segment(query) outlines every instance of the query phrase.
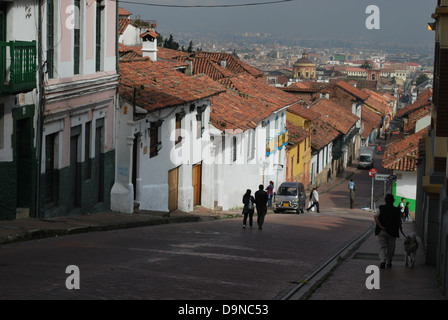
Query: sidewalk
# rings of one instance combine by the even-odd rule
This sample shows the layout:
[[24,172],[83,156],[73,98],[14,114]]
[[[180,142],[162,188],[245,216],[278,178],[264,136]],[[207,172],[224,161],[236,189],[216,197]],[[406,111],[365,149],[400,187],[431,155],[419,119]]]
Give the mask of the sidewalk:
[[101,231],[139,227],[149,226],[170,223],[206,221],[215,219],[231,218],[238,214],[240,217],[240,212],[234,212],[230,211],[226,212],[213,210],[202,207],[197,207],[193,213],[187,213],[177,210],[170,213],[156,212],[138,212],[131,214],[111,212],[97,213],[86,215],[60,217],[44,219],[24,218],[7,221],[0,221],[0,245],[13,242],[60,236],[86,232]]
[[[437,282],[436,268],[425,264],[424,254],[421,243],[417,252],[416,262],[414,268],[409,268],[405,266],[404,238],[400,233],[400,238],[396,242],[396,247],[395,256],[391,268],[379,269],[379,289],[367,289],[366,281],[372,272],[366,273],[366,268],[371,265],[378,266],[378,247],[377,238],[372,230],[371,235],[356,249],[347,257],[343,258],[342,262],[331,272],[327,275],[328,277],[319,288],[313,291],[306,299],[313,300],[445,300],[447,299],[441,292]],[[403,225],[403,230],[406,235],[414,231],[414,223],[406,221]]]

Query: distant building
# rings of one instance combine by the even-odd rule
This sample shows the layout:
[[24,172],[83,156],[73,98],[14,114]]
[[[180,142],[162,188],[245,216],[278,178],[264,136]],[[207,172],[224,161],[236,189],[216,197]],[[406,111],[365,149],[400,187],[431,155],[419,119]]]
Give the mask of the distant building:
[[308,58],[308,53],[304,52],[301,58],[296,61],[293,66],[293,77],[296,78],[310,80],[315,80],[316,78],[316,67],[314,63]]

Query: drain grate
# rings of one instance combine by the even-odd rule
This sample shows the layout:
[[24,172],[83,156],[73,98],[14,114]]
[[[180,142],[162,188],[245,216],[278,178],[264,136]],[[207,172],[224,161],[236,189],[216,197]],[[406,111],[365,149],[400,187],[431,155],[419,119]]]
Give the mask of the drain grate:
[[[372,260],[377,261],[378,259],[378,253],[370,253],[356,252],[352,258],[352,259],[365,260]],[[405,256],[402,254],[395,254],[393,260],[403,261],[405,260]]]

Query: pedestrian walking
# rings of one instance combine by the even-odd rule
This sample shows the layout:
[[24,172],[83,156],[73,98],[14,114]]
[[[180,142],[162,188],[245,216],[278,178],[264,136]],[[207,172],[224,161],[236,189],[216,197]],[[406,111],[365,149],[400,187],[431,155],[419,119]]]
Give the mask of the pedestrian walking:
[[404,222],[405,208],[405,198],[401,198],[401,202],[399,204],[399,208],[401,213],[401,217]]
[[352,210],[354,206],[355,196],[356,190],[354,182],[352,178],[348,186],[350,194],[350,207]]
[[255,201],[257,212],[257,223],[260,230],[262,229],[264,222],[264,220],[267,210],[268,195],[266,191],[262,190],[265,188],[264,187],[261,183],[259,186],[259,190],[255,192]]
[[274,182],[272,181],[271,180],[267,188],[266,189],[268,196],[268,206],[271,207],[272,207],[272,201],[274,190]]
[[395,246],[396,240],[399,236],[399,231],[401,228],[401,216],[400,209],[394,206],[394,196],[388,193],[385,197],[385,205],[380,205],[375,213],[374,218],[376,223],[375,234],[378,238],[380,267],[382,270],[386,266],[390,268],[392,265],[392,261],[395,251]]
[[311,206],[306,209],[308,213],[311,208],[316,207],[317,212],[319,213],[319,200],[318,187],[317,187],[313,190],[312,195],[312,202]]
[[313,204],[313,193],[315,189],[315,187],[313,187],[310,193],[308,207],[311,208],[312,211],[314,211],[314,207],[312,206]]
[[377,148],[377,153],[380,154],[381,154],[381,147],[379,144]]
[[249,216],[249,225],[252,229],[253,223],[253,217],[254,211],[255,199],[251,194],[251,190],[247,189],[246,193],[243,196],[242,202],[244,203],[243,212],[243,228],[247,227],[246,226],[247,219]]
[[408,221],[408,222],[410,221],[409,208],[409,202],[406,202],[406,204],[404,208],[404,214],[403,221]]

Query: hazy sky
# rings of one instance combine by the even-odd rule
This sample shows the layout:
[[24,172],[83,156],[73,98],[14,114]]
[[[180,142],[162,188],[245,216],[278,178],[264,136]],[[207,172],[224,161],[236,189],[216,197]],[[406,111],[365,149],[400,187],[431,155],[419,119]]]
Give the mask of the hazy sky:
[[[372,41],[384,40],[396,42],[413,42],[424,43],[433,46],[434,40],[434,34],[427,30],[427,23],[432,21],[431,15],[435,9],[437,0],[294,0],[289,2],[257,6],[226,8],[172,8],[130,4],[120,1],[120,6],[145,20],[157,20],[159,29],[174,31],[235,33],[240,32],[268,32],[274,34],[299,34],[305,37],[344,37],[368,39]],[[150,4],[177,5],[212,5],[235,4],[268,2],[274,0],[133,0],[131,1]],[[368,30],[365,25],[366,19],[371,15],[366,13],[366,9],[370,4],[379,7],[379,30]]]

